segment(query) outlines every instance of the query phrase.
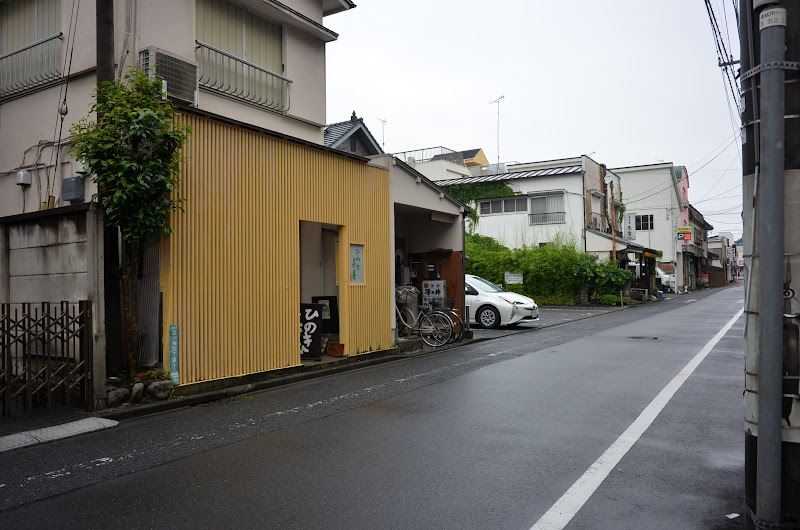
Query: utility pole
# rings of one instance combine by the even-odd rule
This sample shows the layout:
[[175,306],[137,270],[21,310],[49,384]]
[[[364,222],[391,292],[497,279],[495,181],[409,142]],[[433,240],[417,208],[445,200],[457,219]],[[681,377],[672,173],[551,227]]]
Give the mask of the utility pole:
[[800,4],[775,0],[744,0],[741,4],[741,50],[743,177],[745,263],[747,268],[745,295],[746,324],[745,333],[745,493],[747,508],[746,528],[779,528],[800,524],[800,435],[797,419],[800,415],[800,300],[795,293],[800,286],[793,283],[791,269],[800,270],[800,220],[794,208],[800,198],[800,186],[794,183],[800,178],[800,126],[785,118],[788,109],[800,104],[800,93],[794,81],[798,79]]
[[[106,358],[110,360],[113,367],[115,359],[122,367],[122,331],[120,283],[117,272],[119,268],[119,236],[117,228],[108,226],[106,216],[103,212],[103,277],[105,337],[106,347]],[[98,89],[104,82],[115,81],[114,45],[114,25],[113,0],[96,0],[96,48],[97,64],[96,79]],[[95,374],[97,378],[105,379],[105,373]],[[100,397],[105,398],[104,392]]]
[[500,172],[500,136],[499,132],[500,118],[500,102],[504,99],[504,95],[501,95],[499,98],[489,103],[493,104],[497,103],[497,161],[496,172]]
[[615,214],[615,202],[614,193],[613,178],[609,180],[609,185],[611,200],[612,240],[612,262],[615,266],[617,259],[616,252],[616,243]]

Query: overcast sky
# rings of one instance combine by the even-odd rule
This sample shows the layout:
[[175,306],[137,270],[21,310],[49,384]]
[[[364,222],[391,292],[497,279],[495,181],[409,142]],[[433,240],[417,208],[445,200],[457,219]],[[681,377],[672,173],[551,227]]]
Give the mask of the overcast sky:
[[[610,168],[666,162],[687,166],[690,173],[690,200],[716,228],[741,235],[741,167],[738,114],[729,110],[708,16],[702,0],[607,0],[546,1],[542,0],[407,0],[400,2],[361,0],[356,9],[326,18],[325,25],[341,35],[327,46],[327,122],[346,121],[353,110],[363,119],[379,143],[383,140],[381,118],[385,119],[385,151],[396,152],[441,146],[459,151],[481,147],[491,162],[497,162],[497,104],[489,104],[500,96],[500,162],[549,160],[587,154]],[[711,0],[721,24],[726,13],[734,59],[740,58],[733,0]]]

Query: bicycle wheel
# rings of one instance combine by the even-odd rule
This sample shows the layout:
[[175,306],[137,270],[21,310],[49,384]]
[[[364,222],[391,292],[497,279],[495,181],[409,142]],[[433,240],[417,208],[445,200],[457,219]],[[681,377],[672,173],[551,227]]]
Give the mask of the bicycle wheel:
[[451,335],[450,342],[454,342],[458,341],[462,338],[464,330],[464,324],[461,318],[456,312],[451,310],[447,315],[451,321],[453,330]]
[[450,319],[442,313],[433,313],[422,315],[418,324],[418,329],[420,336],[424,342],[430,346],[435,347],[441,346],[447,343],[452,333],[452,325]]

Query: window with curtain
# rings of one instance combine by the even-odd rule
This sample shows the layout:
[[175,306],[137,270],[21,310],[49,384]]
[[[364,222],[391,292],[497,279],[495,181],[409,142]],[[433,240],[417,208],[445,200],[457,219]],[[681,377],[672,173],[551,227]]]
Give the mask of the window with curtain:
[[562,224],[566,222],[566,217],[564,205],[564,197],[563,193],[535,196],[530,197],[531,207],[531,212],[529,216],[531,225],[544,224]]
[[197,0],[196,20],[197,60],[200,66],[200,85],[214,89],[268,107],[281,110],[288,110],[288,81],[283,76],[283,62],[282,29],[280,25],[269,21],[239,6],[225,0]]
[[61,4],[60,0],[0,0],[0,97],[7,96],[48,82],[61,77],[61,29],[60,18]]

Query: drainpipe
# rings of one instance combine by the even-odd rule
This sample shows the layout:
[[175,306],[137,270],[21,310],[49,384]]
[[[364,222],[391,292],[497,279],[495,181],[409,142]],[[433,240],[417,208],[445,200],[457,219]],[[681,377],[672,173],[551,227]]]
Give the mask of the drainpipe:
[[768,6],[760,12],[759,24],[761,47],[761,144],[760,148],[761,176],[759,195],[759,231],[760,265],[758,395],[758,426],[756,514],[761,523],[776,524],[781,523],[781,460],[783,340],[784,224],[784,155],[785,74],[781,63],[785,58],[786,9],[779,7]]

